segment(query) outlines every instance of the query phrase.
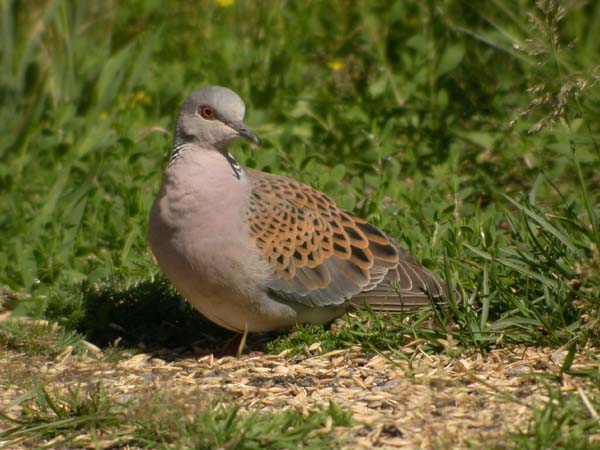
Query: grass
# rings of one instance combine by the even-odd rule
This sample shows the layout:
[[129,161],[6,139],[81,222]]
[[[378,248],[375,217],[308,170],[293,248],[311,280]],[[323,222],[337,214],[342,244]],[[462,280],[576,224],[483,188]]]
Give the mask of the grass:
[[573,393],[564,394],[553,388],[548,388],[550,401],[543,405],[534,406],[533,420],[525,433],[515,435],[514,440],[518,448],[527,449],[552,448],[587,449],[598,449],[600,436],[598,429],[599,416],[597,411],[600,404],[596,391],[595,398],[590,399],[583,390]]
[[[336,448],[342,443],[333,439],[332,431],[335,426],[349,426],[352,418],[334,404],[304,414],[291,410],[276,414],[240,414],[239,406],[213,402],[205,398],[193,399],[198,402],[191,411],[181,398],[166,397],[161,395],[147,396],[126,403],[109,397],[101,384],[85,389],[75,387],[61,393],[51,393],[43,386],[38,384],[13,402],[12,406],[19,405],[22,409],[21,417],[17,418],[1,415],[12,426],[0,432],[0,447],[18,444],[34,445],[38,448],[78,448],[82,447],[103,448],[128,445],[138,448],[197,448],[268,449],[303,448],[307,449]],[[167,402],[170,408],[165,412],[164,406]]]
[[9,321],[1,325],[0,332],[0,344],[3,348],[18,352],[23,351],[35,355],[43,355],[52,357],[56,357],[70,347],[77,352],[83,351],[81,344],[82,336],[75,332],[59,326],[57,322],[49,323],[45,321],[33,322],[17,322]]
[[[247,101],[248,123],[264,144],[256,151],[238,145],[232,150],[241,163],[262,170],[289,175],[322,190],[343,206],[390,232],[422,261],[462,291],[462,300],[412,317],[379,317],[364,311],[328,327],[299,327],[295,334],[274,339],[266,348],[274,353],[292,347],[296,353],[318,341],[325,350],[359,344],[369,351],[395,350],[414,339],[423,339],[427,352],[485,351],[493,346],[519,343],[570,348],[577,352],[600,341],[600,216],[598,206],[600,150],[600,72],[596,30],[600,24],[600,5],[496,0],[474,8],[463,2],[311,2],[308,8],[292,2],[222,2],[206,0],[196,4],[148,2],[77,4],[61,0],[35,2],[32,8],[7,0],[1,2],[0,131],[0,287],[0,308],[58,325],[0,323],[0,348],[56,356],[70,346],[78,353],[83,338],[102,346],[218,348],[229,336],[206,322],[177,296],[152,264],[145,240],[147,217],[169,149],[175,111],[189,91],[205,84],[221,84],[235,89]],[[529,434],[514,445],[525,448],[525,440],[566,448],[585,435],[598,432],[597,420],[579,428],[568,425],[586,411],[562,398],[541,407]],[[597,407],[598,390],[592,387],[587,394]]]

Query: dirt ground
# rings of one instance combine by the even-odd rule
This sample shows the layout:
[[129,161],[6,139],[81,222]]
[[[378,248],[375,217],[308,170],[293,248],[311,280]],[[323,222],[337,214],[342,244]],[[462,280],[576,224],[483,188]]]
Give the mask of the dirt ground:
[[[127,359],[111,362],[99,361],[95,358],[74,356],[68,351],[53,360],[41,358],[34,362],[26,354],[4,353],[5,367],[12,367],[10,374],[0,368],[0,407],[11,416],[18,415],[18,407],[6,410],[6,406],[21,393],[17,380],[33,377],[49,381],[49,389],[65,389],[73,385],[92,386],[100,381],[111,398],[125,401],[134,397],[157,394],[168,400],[188,405],[190,413],[207,398],[231,399],[242,406],[242,411],[278,411],[284,408],[293,408],[306,412],[317,405],[326,405],[331,401],[352,412],[355,425],[349,428],[337,428],[334,433],[345,441],[344,448],[364,449],[377,448],[460,448],[476,446],[503,448],[502,440],[511,432],[527,429],[531,412],[529,405],[549,401],[543,381],[535,373],[557,374],[566,352],[544,348],[518,347],[493,350],[484,356],[477,354],[467,357],[425,354],[419,350],[419,341],[402,349],[405,359],[386,355],[365,354],[359,347],[322,354],[317,343],[301,355],[290,358],[284,355],[254,355],[216,359],[211,355],[201,357],[167,354],[138,354]],[[578,355],[573,369],[587,367],[595,362]],[[565,377],[561,389],[566,391],[578,389],[575,380]],[[87,436],[81,436],[82,444]]]

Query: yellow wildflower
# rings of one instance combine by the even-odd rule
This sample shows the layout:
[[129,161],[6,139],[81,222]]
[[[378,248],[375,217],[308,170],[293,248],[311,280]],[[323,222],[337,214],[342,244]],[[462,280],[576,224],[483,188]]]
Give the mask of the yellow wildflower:
[[103,121],[107,120],[108,118],[108,113],[106,112],[101,112],[99,115],[99,119]]
[[327,64],[327,65],[332,71],[337,72],[341,70],[345,67],[345,64],[342,60],[338,59],[331,59]]
[[215,0],[215,3],[220,7],[229,7],[233,5],[235,1],[236,0]]
[[140,90],[138,90],[135,94],[134,99],[134,103],[139,103],[145,105],[149,105],[151,101],[150,97],[147,94]]

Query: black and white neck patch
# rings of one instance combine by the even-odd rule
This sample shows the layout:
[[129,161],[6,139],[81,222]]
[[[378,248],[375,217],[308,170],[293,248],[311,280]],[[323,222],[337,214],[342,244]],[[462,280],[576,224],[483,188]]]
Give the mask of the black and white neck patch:
[[183,152],[189,144],[185,143],[181,144],[180,144],[173,146],[171,154],[169,160],[168,165],[170,166],[180,158],[181,158]]
[[[189,149],[190,145],[189,143],[185,143],[174,146],[169,159],[168,166],[170,166],[180,159],[185,151]],[[229,152],[225,152],[224,155],[232,170],[232,175],[239,180],[241,179],[243,173],[243,169]]]
[[226,154],[226,158],[230,165],[232,169],[232,173],[239,181],[241,178],[242,172],[242,168],[237,162],[232,155],[228,152]]

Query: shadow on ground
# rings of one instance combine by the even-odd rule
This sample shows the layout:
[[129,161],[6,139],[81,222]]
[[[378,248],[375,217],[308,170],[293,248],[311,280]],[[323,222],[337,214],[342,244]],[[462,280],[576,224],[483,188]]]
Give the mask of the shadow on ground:
[[[200,314],[177,293],[163,277],[148,281],[143,281],[127,287],[115,289],[114,285],[82,287],[82,317],[77,322],[77,328],[88,340],[101,347],[113,346],[141,348],[145,351],[159,351],[163,358],[165,353],[175,358],[179,355],[192,353],[200,355],[222,352],[237,334],[215,325]],[[269,334],[249,335],[244,352],[255,351],[262,351],[267,343],[275,338],[278,334]]]

